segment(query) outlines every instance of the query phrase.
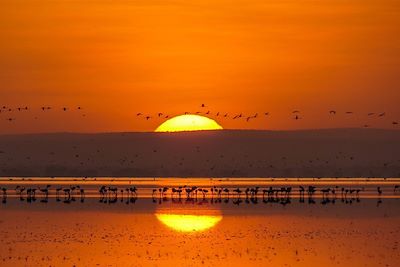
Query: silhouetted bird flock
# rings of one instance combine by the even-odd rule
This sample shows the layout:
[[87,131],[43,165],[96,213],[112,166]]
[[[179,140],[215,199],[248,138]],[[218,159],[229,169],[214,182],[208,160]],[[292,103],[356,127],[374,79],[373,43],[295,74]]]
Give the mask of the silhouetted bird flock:
[[[270,117],[272,113],[268,112],[261,112],[263,113],[256,112],[247,116],[243,113],[227,113],[219,111],[212,111],[206,108],[207,107],[204,103],[200,105],[200,110],[193,112],[186,111],[182,113],[172,114],[166,114],[162,112],[159,112],[155,115],[151,114],[147,114],[140,112],[136,114],[136,117],[146,119],[144,120],[159,119],[167,119],[175,116],[182,115],[192,114],[197,115],[201,115],[218,119],[222,119],[243,120],[249,122],[255,119],[262,118],[258,114],[262,114],[266,117]],[[300,110],[293,110],[290,115],[290,118],[294,120],[302,120],[304,117]],[[366,114],[367,117],[371,117],[382,118],[386,116],[386,112],[377,113],[373,112],[370,112]],[[335,110],[329,110],[328,113],[331,117],[340,115],[340,112]],[[341,114],[349,115],[353,115],[356,113],[352,111],[346,111]],[[391,121],[391,125],[398,125],[398,121]],[[371,124],[363,124],[362,127],[366,128],[371,126]]]
[[[137,112],[136,117],[149,121],[155,119],[160,119],[165,120],[178,115],[187,114],[192,114],[201,115],[218,119],[223,119],[242,120],[249,122],[262,117],[258,114],[262,114],[266,117],[271,117],[271,112],[256,112],[247,116],[243,113],[229,113],[218,111],[212,111],[208,109],[206,104],[200,104],[200,110],[193,112],[185,111],[185,112],[174,114],[168,114],[164,112],[158,112],[154,114],[146,114],[142,112]],[[18,113],[23,112],[27,112],[35,110],[41,110],[42,112],[59,111],[66,112],[79,111],[83,111],[82,106],[70,107],[65,107],[43,106],[39,108],[33,108],[26,106],[11,107],[9,106],[2,106],[0,109],[0,115],[4,115],[4,120],[11,122],[15,122],[17,119]],[[290,115],[290,118],[296,121],[304,119],[305,117],[300,110],[293,110]],[[369,118],[371,117],[382,118],[386,117],[387,113],[385,112],[370,112],[365,115]],[[329,110],[327,113],[333,117],[338,116],[340,112],[335,110]],[[341,113],[347,115],[353,115],[356,113],[352,111],[346,111]],[[391,124],[394,126],[398,126],[398,121],[391,120]],[[371,127],[371,123],[366,123],[361,126],[365,128]],[[82,113],[82,117],[86,117],[86,113]],[[36,120],[39,117],[35,117]],[[364,118],[360,118],[360,120]]]
[[[17,116],[21,113],[36,111],[47,112],[55,111],[68,112],[76,111],[81,112],[84,110],[81,106],[74,107],[70,107],[62,106],[64,107],[46,106],[42,106],[39,108],[34,108],[26,106],[20,107],[14,107],[6,106],[2,105],[4,106],[0,106],[0,115],[3,115],[4,119],[9,122],[14,122],[17,120]],[[81,113],[82,118],[83,117],[87,116],[86,115],[85,113]],[[35,115],[34,119],[38,119],[37,115],[36,117]]]
[[[153,202],[157,202],[168,201],[169,198],[174,201],[179,200],[194,201],[211,199],[211,201],[222,202],[228,203],[230,198],[238,205],[243,202],[257,204],[259,199],[266,203],[270,202],[284,204],[289,204],[292,196],[299,198],[302,204],[305,200],[306,195],[309,203],[312,204],[316,203],[314,197],[318,197],[322,199],[321,204],[334,203],[338,199],[347,204],[351,204],[353,201],[360,202],[360,193],[365,191],[364,187],[359,188],[334,186],[330,187],[302,186],[294,187],[290,186],[280,187],[269,187],[263,188],[259,186],[242,188],[217,187],[217,186],[208,187],[190,186],[185,185],[176,187],[161,187],[152,189],[152,196]],[[39,198],[41,203],[47,203],[51,192],[57,202],[70,203],[76,201],[77,196],[83,203],[86,197],[85,190],[78,185],[72,185],[64,187],[60,186],[52,190],[50,184],[43,187],[38,186],[28,187],[17,185],[14,190],[16,196],[20,201],[35,202]],[[115,186],[109,186],[103,185],[98,190],[98,194],[100,198],[100,202],[107,203],[116,203],[119,199],[121,202],[127,199],[127,204],[136,202],[138,195],[138,187],[132,186],[119,188]],[[6,203],[9,189],[1,186],[2,199],[2,203]],[[378,203],[382,202],[381,197],[384,191],[379,185],[376,189],[376,193],[378,197]],[[393,195],[400,193],[400,185],[395,185],[393,189]]]

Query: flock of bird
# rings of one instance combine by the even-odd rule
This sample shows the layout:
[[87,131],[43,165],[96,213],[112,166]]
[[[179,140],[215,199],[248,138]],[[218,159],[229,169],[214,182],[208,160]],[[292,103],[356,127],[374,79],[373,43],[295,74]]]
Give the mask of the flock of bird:
[[[247,115],[241,112],[232,114],[218,111],[214,112],[209,110],[205,103],[200,105],[200,110],[193,112],[186,111],[182,113],[176,114],[168,114],[164,112],[158,112],[154,114],[148,114],[141,112],[136,113],[136,118],[142,118],[147,121],[158,118],[159,119],[168,119],[178,115],[183,115],[192,114],[201,115],[209,117],[221,118],[237,120],[244,120],[247,122],[257,119],[263,116],[266,117],[270,117],[272,112],[256,112],[250,115]],[[5,120],[12,122],[16,121],[15,112],[27,112],[35,109],[27,106],[18,107],[2,106],[0,109],[0,115],[5,114],[9,115]],[[47,112],[57,110],[65,112],[74,110],[81,111],[84,109],[79,106],[73,108],[67,107],[63,107],[43,106],[38,109],[43,112]],[[290,114],[291,118],[296,121],[304,118],[302,111],[298,110],[293,110]],[[368,117],[384,118],[388,114],[385,112],[369,112],[365,114]],[[339,111],[335,110],[329,110],[327,113],[331,116],[339,115]],[[346,111],[341,113],[347,116],[355,115],[355,112],[351,111]],[[400,123],[397,121],[391,121],[391,123],[394,127]],[[362,126],[366,128],[371,126],[370,124],[365,124]],[[82,116],[86,116],[84,113]]]
[[[6,116],[5,120],[9,122],[15,122],[17,119],[17,115],[18,113],[29,112],[35,110],[42,111],[40,112],[60,111],[64,112],[77,111],[83,111],[83,109],[81,106],[73,107],[67,107],[65,106],[61,107],[47,106],[43,106],[39,108],[34,108],[26,106],[12,107],[4,105],[0,107],[0,115],[4,114]],[[87,114],[81,114],[84,118]],[[38,119],[37,115],[33,118]]]
[[[42,198],[40,201],[47,203],[49,197],[51,185],[47,185],[44,187],[26,187],[18,185],[14,188],[16,196],[22,201],[35,202],[40,194]],[[55,188],[54,192],[55,197],[57,201],[61,201],[61,198],[63,198],[64,202],[67,203],[75,200],[77,194],[80,198],[82,203],[85,198],[85,190],[78,185],[74,186],[70,185],[72,186],[66,187],[59,187]],[[3,203],[6,203],[7,195],[7,188],[3,187],[1,189],[2,193]]]
[[[334,203],[338,197],[344,202],[350,203],[354,200],[359,201],[360,196],[360,192],[366,191],[364,187],[360,188],[332,187],[318,188],[315,186],[301,186],[294,188],[290,186],[277,188],[271,187],[264,189],[258,186],[254,187],[238,188],[216,187],[216,186],[204,188],[195,186],[185,186],[175,187],[163,187],[152,189],[152,197],[153,201],[159,200],[168,201],[168,194],[172,200],[185,198],[188,201],[205,200],[207,197],[220,202],[223,200],[228,203],[230,196],[234,200],[233,204],[240,204],[242,201],[242,195],[247,203],[251,202],[256,204],[260,196],[264,202],[278,202],[282,204],[289,204],[293,193],[297,192],[301,203],[307,194],[309,203],[315,203],[314,197],[318,195],[322,198],[322,203],[325,204],[330,202]],[[131,202],[135,202],[138,197],[138,188],[135,186],[120,188],[113,186],[107,186],[103,185],[99,189],[100,202],[109,203],[116,203],[118,199],[122,201],[126,199]],[[44,187],[25,187],[17,185],[14,190],[17,197],[22,201],[35,202],[40,193],[42,202],[48,203],[51,185],[47,185]],[[66,187],[58,187],[53,190],[53,194],[58,202],[63,200],[66,203],[72,203],[78,196],[83,203],[86,195],[85,190],[78,185]],[[7,195],[8,189],[2,186],[1,190],[3,203],[7,203]],[[380,198],[383,193],[383,189],[378,185],[376,192]],[[393,194],[400,192],[400,185],[395,185],[393,189]]]
[[[223,118],[235,120],[244,120],[249,123],[252,120],[257,119],[263,116],[266,117],[270,117],[272,112],[256,112],[250,115],[247,115],[243,113],[236,113],[232,114],[224,112],[215,112],[208,110],[205,104],[200,104],[200,110],[193,112],[185,111],[184,113],[171,115],[161,112],[154,114],[147,114],[140,112],[136,113],[136,117],[146,119],[144,120],[149,120],[157,118],[162,119],[167,119],[173,117],[177,115],[186,115],[191,114],[207,116],[208,117]],[[293,110],[290,115],[293,120],[300,120],[304,118],[302,111],[298,110]],[[368,117],[384,118],[387,115],[386,112],[369,112],[365,114]],[[336,110],[329,110],[328,113],[330,116],[334,116],[339,115],[339,112]],[[342,113],[348,116],[356,114],[352,111],[346,111]],[[400,124],[396,121],[391,121],[393,126]],[[370,124],[364,124],[363,127],[367,128],[371,126]]]
[[[318,195],[322,198],[322,204],[332,203],[334,204],[337,198],[340,198],[343,203],[350,204],[354,201],[360,202],[360,192],[365,191],[365,187],[359,188],[349,188],[336,186],[332,187],[318,188],[315,186],[299,186],[297,189],[290,186],[286,187],[275,188],[271,186],[268,188],[262,188],[258,186],[254,187],[238,188],[233,189],[227,188],[223,188],[214,186],[210,188],[203,188],[195,186],[182,186],[173,188],[165,187],[152,190],[153,203],[158,199],[160,203],[162,201],[168,201],[167,193],[169,193],[172,200],[185,198],[188,201],[197,201],[198,199],[205,200],[207,197],[218,202],[224,200],[225,204],[229,202],[229,198],[232,197],[234,204],[238,205],[243,202],[242,197],[243,196],[245,202],[256,204],[258,203],[258,199],[260,196],[263,202],[273,202],[283,204],[289,204],[293,193],[297,193],[301,203],[304,203],[306,194],[310,204],[316,204],[314,197]],[[383,193],[383,189],[379,186],[376,189],[379,199],[378,200],[378,205],[382,202],[381,197]],[[393,189],[393,194],[397,194],[400,188],[400,185],[395,185]]]

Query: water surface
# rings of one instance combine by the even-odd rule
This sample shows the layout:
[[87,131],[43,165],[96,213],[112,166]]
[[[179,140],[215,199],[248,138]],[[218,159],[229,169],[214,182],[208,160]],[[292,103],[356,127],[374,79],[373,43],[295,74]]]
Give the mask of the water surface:
[[[400,184],[400,179],[201,179],[149,179],[141,178],[120,180],[109,178],[86,179],[72,178],[23,178],[3,178],[0,187],[8,189],[7,197],[0,206],[0,266],[169,266],[173,265],[192,266],[399,266],[400,214],[400,190],[394,192],[394,186]],[[188,200],[185,195],[180,198],[169,193],[152,195],[153,189],[183,186],[196,186],[209,189],[215,186],[230,189],[230,195],[212,196],[209,192],[204,199],[202,195]],[[259,193],[256,198],[232,193],[233,188],[256,188],[270,188],[292,187],[291,197],[268,198]],[[35,201],[28,202],[25,196],[21,198],[13,189],[18,185],[26,187],[42,187],[47,184],[51,185],[48,199],[38,192]],[[117,187],[119,191],[136,185],[138,189],[138,196],[119,193],[116,201],[114,194],[102,199],[97,189],[102,185]],[[60,186],[66,188],[78,185],[85,190],[85,198],[75,193],[72,200],[62,195],[57,199],[54,190]],[[315,185],[317,190],[311,202],[307,194],[302,198],[298,191],[299,186]],[[340,192],[342,187],[362,190],[357,197],[354,193],[343,199]],[[323,196],[319,190],[327,187],[335,188],[339,188],[335,198],[331,195]],[[382,195],[377,194],[377,186],[383,191]]]

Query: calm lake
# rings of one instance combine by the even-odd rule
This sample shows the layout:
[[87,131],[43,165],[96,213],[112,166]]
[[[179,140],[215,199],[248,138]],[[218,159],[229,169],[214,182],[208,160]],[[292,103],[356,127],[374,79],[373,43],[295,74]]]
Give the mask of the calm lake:
[[[232,266],[400,266],[400,216],[400,179],[351,179],[347,178],[335,179],[269,179],[167,178],[13,178],[0,178],[0,266]],[[35,188],[35,194],[27,193]]]

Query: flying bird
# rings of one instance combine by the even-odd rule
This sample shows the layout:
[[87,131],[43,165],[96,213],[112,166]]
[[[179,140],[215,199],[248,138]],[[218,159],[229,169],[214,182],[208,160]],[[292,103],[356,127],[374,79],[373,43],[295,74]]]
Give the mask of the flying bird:
[[242,114],[238,114],[237,116],[236,114],[233,118],[233,119],[237,119],[242,117]]

